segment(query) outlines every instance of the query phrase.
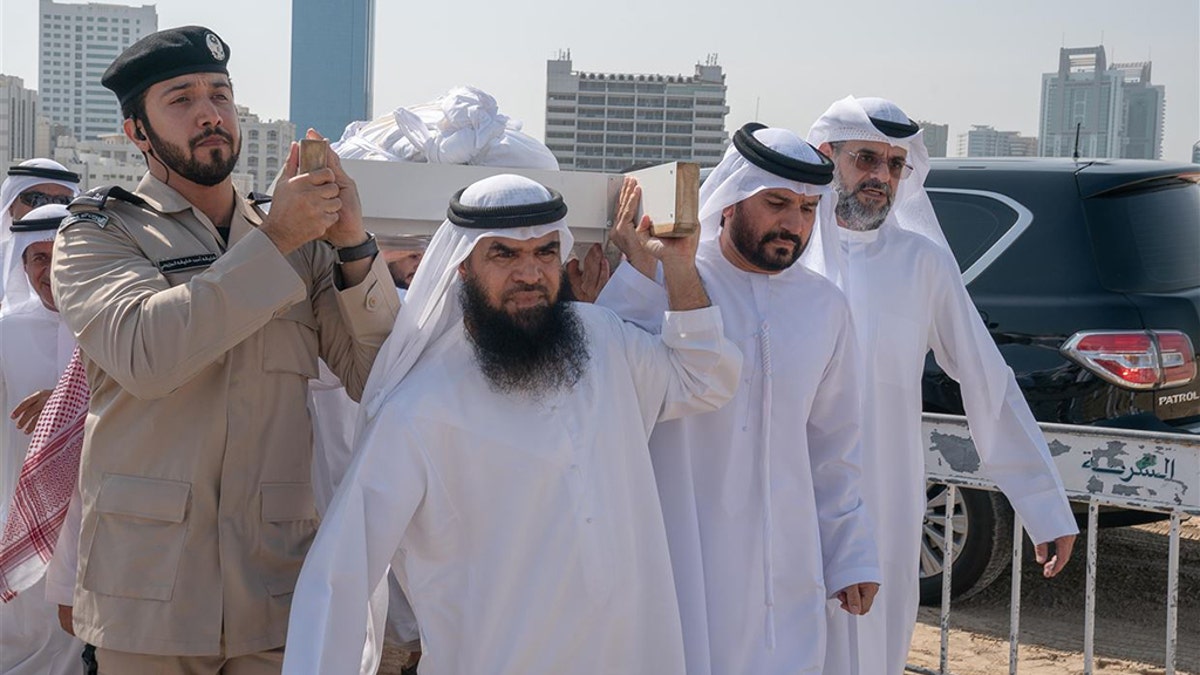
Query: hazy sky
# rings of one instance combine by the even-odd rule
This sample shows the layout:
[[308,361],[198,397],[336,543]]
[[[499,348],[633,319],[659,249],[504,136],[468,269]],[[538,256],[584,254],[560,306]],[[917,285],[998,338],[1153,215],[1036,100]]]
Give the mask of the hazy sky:
[[[1200,3],[1196,0],[1009,0],[988,3],[966,0],[815,2],[804,0],[737,2],[706,0],[611,0],[602,2],[458,1],[447,3],[377,0],[374,113],[425,102],[458,84],[472,84],[496,96],[502,112],[525,122],[525,130],[540,138],[544,127],[545,61],[560,49],[571,48],[575,69],[588,71],[692,74],[695,63],[716,52],[727,76],[730,131],[757,115],[762,122],[804,132],[829,103],[848,94],[885,96],[898,102],[911,117],[950,124],[950,154],[956,153],[957,136],[975,123],[1036,135],[1042,73],[1057,70],[1058,47],[1105,45],[1110,62],[1153,60],[1152,82],[1166,86],[1165,159],[1186,160],[1200,135]],[[156,3],[160,28],[195,23],[211,27],[231,45],[231,67],[238,101],[265,118],[287,118],[291,5],[289,0],[161,0]],[[26,86],[37,85],[37,0],[0,0],[0,72],[25,78]],[[338,37],[332,34],[327,49],[335,49]],[[336,138],[341,130],[320,130]]]

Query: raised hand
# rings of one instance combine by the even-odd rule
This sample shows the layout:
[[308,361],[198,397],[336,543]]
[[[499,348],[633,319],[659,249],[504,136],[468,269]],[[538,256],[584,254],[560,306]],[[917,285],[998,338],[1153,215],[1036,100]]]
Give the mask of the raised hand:
[[[354,246],[363,243],[367,238],[363,222],[361,202],[355,181],[344,171],[338,156],[330,146],[327,150],[326,165],[333,172],[334,180],[338,187],[341,206],[337,213],[337,220],[327,231],[324,238],[331,244],[338,247]],[[323,140],[322,136],[310,127],[306,134],[306,139]]]
[[666,266],[674,264],[691,266],[694,262],[699,239],[699,231],[687,237],[658,238],[652,235],[652,223],[649,217],[644,215],[639,222],[634,223],[641,198],[641,189],[635,178],[625,177],[618,200],[618,209],[610,237],[632,265],[649,278],[654,278],[657,262],[661,261]]
[[344,203],[339,197],[340,189],[335,179],[334,170],[327,168],[304,174],[298,174],[298,144],[292,143],[288,156],[276,186],[270,211],[260,228],[284,254],[290,253],[308,242],[324,237],[331,226],[337,222]]
[[593,244],[589,249],[582,263],[576,257],[569,261],[566,266],[567,276],[574,299],[578,301],[591,303],[595,301],[610,277],[610,266],[602,251],[600,244]]

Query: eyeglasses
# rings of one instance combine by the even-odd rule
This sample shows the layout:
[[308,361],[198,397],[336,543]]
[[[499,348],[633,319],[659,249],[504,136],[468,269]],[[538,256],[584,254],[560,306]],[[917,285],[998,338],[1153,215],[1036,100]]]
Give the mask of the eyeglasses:
[[902,179],[907,178],[913,172],[913,167],[907,163],[903,157],[894,157],[886,160],[878,154],[864,150],[856,152],[847,152],[846,154],[854,158],[854,164],[857,169],[866,173],[873,173],[886,161],[887,171],[892,177]]
[[68,195],[54,195],[36,191],[25,191],[17,197],[22,203],[31,208],[37,208],[50,204],[68,205],[74,198]]

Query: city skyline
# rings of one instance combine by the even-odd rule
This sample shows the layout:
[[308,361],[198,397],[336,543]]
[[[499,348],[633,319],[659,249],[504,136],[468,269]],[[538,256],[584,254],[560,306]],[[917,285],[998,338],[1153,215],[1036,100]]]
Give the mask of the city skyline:
[[[918,5],[874,2],[857,5],[854,12],[830,5],[782,5],[751,14],[731,14],[726,5],[706,0],[642,5],[627,1],[606,5],[603,13],[570,6],[551,14],[537,3],[519,1],[502,7],[469,2],[455,20],[416,30],[400,4],[380,2],[377,9],[373,115],[435,98],[454,86],[470,83],[496,96],[502,112],[525,123],[525,132],[544,139],[545,63],[559,49],[571,48],[577,61],[596,71],[667,73],[716,52],[727,76],[729,115],[725,123],[730,130],[753,119],[803,132],[831,102],[846,95],[881,95],[897,101],[912,117],[949,125],[953,137],[978,124],[1037,135],[1041,74],[1055,69],[1059,47],[1105,46],[1110,62],[1152,61],[1155,83],[1166,86],[1166,119],[1162,158],[1186,162],[1200,133],[1200,8],[1193,0],[1161,0],[1152,11],[1129,12],[1129,4],[1108,0],[1047,3],[1018,0],[996,8],[943,0],[925,0]],[[214,28],[232,47],[231,67],[239,101],[266,118],[288,118],[291,4],[286,0],[262,0],[252,3],[212,0],[201,7],[177,0],[155,2],[161,27],[198,23]],[[0,16],[0,73],[22,77],[28,86],[37,86],[36,0],[5,0]],[[738,29],[738,21],[753,22],[753,30]],[[660,35],[663,25],[671,25],[669,40]],[[333,138],[341,129],[320,131]]]

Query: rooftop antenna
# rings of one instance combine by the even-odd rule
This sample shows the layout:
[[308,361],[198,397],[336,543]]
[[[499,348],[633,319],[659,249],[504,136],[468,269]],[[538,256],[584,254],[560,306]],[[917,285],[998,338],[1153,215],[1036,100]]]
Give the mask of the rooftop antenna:
[[1079,162],[1079,131],[1084,124],[1080,121],[1076,121],[1075,126],[1075,152],[1072,156],[1075,160],[1077,166]]

